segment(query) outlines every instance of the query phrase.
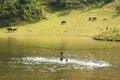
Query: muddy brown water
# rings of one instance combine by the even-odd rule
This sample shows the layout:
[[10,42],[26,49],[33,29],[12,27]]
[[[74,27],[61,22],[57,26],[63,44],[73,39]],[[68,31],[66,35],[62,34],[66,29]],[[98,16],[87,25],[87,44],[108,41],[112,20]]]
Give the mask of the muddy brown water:
[[[120,43],[118,42],[97,41],[90,39],[88,40],[90,41],[84,40],[82,39],[84,38],[76,38],[78,39],[74,41],[76,42],[71,42],[70,39],[59,40],[58,42],[50,41],[48,43],[41,40],[35,40],[31,42],[28,38],[27,42],[24,38],[24,40],[17,39],[10,37],[6,37],[2,38],[1,36],[0,41],[0,80],[120,80]],[[61,50],[62,51],[64,52],[64,60],[62,61],[59,60]],[[65,59],[69,59],[66,63]]]

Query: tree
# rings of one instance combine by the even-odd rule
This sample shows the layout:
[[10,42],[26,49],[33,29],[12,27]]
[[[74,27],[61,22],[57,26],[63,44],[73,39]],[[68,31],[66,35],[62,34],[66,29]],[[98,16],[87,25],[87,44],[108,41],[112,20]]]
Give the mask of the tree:
[[29,23],[35,22],[41,19],[43,15],[42,16],[42,11],[40,5],[39,5],[37,0],[0,0],[1,5],[2,3],[0,10],[1,8],[0,12],[1,10],[0,15],[0,25],[5,26],[9,26],[17,24],[17,21],[22,21],[31,22]]
[[48,1],[50,2],[48,3],[51,8],[55,10],[58,10],[65,9],[66,5],[66,0],[56,0],[52,1]]
[[105,4],[115,1],[113,0],[103,0]]

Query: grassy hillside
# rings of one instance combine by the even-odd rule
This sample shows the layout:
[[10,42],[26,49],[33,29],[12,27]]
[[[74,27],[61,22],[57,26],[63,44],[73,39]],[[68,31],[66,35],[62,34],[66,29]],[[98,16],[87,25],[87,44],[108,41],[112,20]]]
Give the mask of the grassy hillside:
[[[116,18],[116,14],[117,14],[115,10],[116,6],[114,6],[118,3],[114,2],[107,5],[102,8],[90,10],[69,10],[61,11],[53,13],[45,13],[47,18],[47,19],[41,21],[33,24],[31,24],[20,26],[12,26],[12,28],[16,28],[17,27],[17,31],[12,32],[8,32],[5,28],[0,29],[0,35],[3,36],[9,36],[22,38],[25,37],[31,37],[29,38],[34,39],[34,37],[39,37],[37,38],[46,37],[68,37],[72,39],[74,37],[82,37],[80,36],[89,37],[93,38],[92,37],[101,33],[112,31],[116,28],[118,30],[120,29],[120,25],[119,20],[120,22],[120,18],[118,15]],[[89,16],[95,17],[98,19],[95,21],[88,21]],[[66,22],[66,24],[61,25],[61,21],[62,21],[65,20]],[[110,28],[108,29],[110,30],[106,30],[106,27]],[[97,37],[99,37],[98,35]]]

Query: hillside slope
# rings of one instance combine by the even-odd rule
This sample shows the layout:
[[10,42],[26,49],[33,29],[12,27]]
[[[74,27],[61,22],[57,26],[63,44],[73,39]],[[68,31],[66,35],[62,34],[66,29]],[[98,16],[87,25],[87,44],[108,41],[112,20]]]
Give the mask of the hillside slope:
[[[34,24],[31,24],[20,26],[12,26],[12,28],[16,28],[17,27],[17,31],[12,32],[8,32],[6,29],[6,28],[1,29],[0,32],[2,36],[7,35],[11,35],[17,37],[29,36],[30,37],[39,37],[37,36],[43,37],[47,37],[58,36],[56,37],[65,36],[63,37],[68,36],[72,38],[73,36],[76,37],[84,36],[91,37],[91,38],[96,35],[105,32],[109,30],[106,30],[106,27],[108,27],[110,31],[113,31],[116,27],[118,31],[120,29],[120,25],[119,20],[120,22],[120,17],[115,15],[117,14],[115,9],[116,7],[117,2],[114,2],[107,5],[102,8],[90,10],[66,10],[53,13],[46,13],[47,20],[41,20],[41,21]],[[94,21],[88,21],[89,17],[89,16],[98,18]],[[66,24],[61,25],[61,21],[66,21]]]

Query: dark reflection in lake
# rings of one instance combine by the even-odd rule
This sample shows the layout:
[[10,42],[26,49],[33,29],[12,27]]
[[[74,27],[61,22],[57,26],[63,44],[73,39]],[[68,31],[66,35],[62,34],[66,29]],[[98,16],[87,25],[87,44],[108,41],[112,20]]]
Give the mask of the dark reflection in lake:
[[[45,42],[41,40],[34,39],[34,41],[32,41],[28,39],[27,40],[14,38],[10,37],[5,37],[7,38],[0,38],[0,80],[120,80],[120,52],[120,43],[116,42],[115,42],[95,41],[90,39],[89,41],[83,41],[79,38],[73,42],[70,41],[66,39],[63,40],[63,38],[55,42],[54,40],[49,42]],[[63,61],[59,61],[59,55],[62,50],[64,53],[64,59]],[[66,57],[68,60],[68,62],[65,61]]]

